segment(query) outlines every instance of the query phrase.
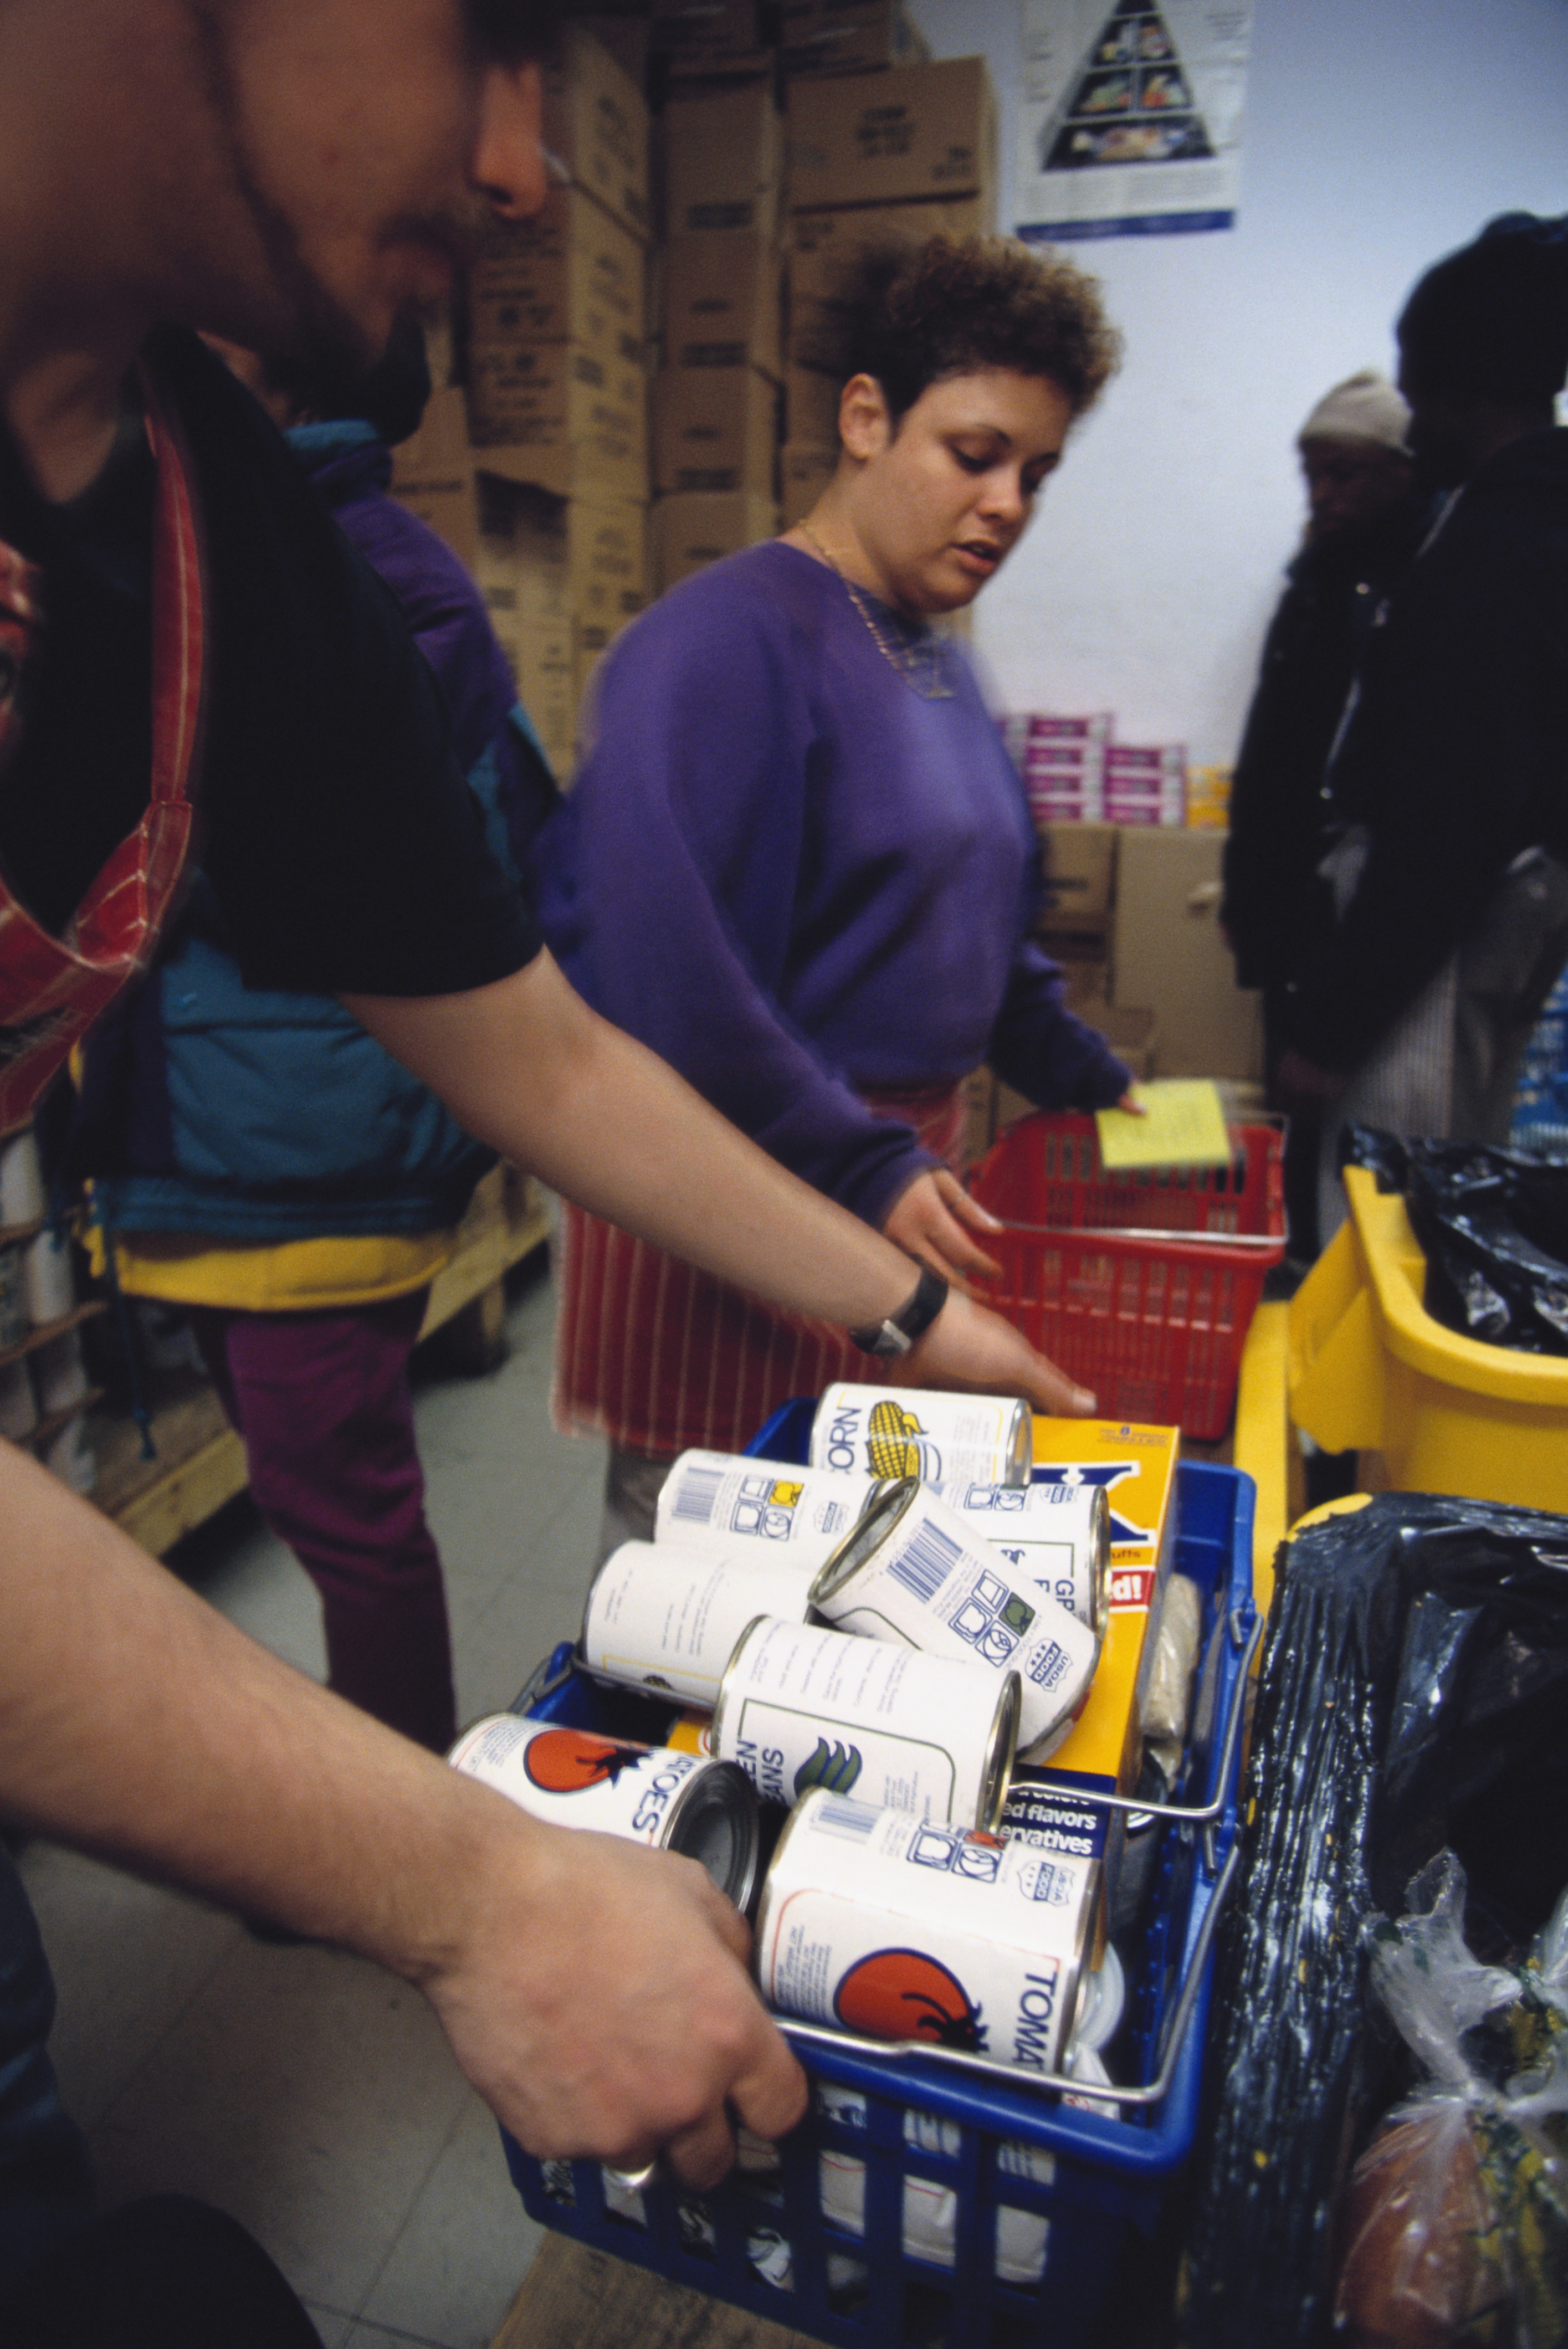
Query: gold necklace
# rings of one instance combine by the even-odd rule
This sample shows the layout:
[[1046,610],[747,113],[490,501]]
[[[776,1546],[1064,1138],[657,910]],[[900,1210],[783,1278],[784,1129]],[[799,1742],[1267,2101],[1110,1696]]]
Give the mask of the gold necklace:
[[872,599],[847,574],[804,521],[794,526],[823,562],[840,579],[877,647],[887,661],[923,699],[952,698],[940,641],[926,630],[901,645],[889,640],[872,609]]

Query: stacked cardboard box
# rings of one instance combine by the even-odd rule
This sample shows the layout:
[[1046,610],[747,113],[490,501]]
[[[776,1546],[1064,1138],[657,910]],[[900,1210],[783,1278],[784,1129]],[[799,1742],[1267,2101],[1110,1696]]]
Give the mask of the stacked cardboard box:
[[761,0],[651,0],[650,47],[670,89],[693,83],[706,84],[717,79],[773,78],[776,51],[776,10]]
[[865,71],[926,61],[930,54],[923,37],[906,15],[901,0],[784,0],[782,14],[782,65],[786,78]]
[[524,701],[554,761],[569,765],[575,713],[592,665],[619,626],[645,605],[648,593],[648,241],[650,222],[648,112],[639,85],[581,24],[566,26],[558,62],[546,78],[545,142],[568,174],[534,220],[493,227],[470,276],[467,416],[471,464],[479,473],[473,545],[463,551],[479,577]]
[[782,364],[782,266],[778,246],[784,134],[770,79],[749,79],[718,88],[674,92],[662,119],[667,238],[663,257],[660,316],[661,366],[655,382],[653,482],[666,513],[656,530],[660,589],[710,560],[772,534],[777,526],[776,481],[778,383]]
[[[831,476],[837,456],[837,396],[828,341],[832,306],[857,256],[866,245],[990,233],[995,216],[996,107],[983,59],[900,63],[896,7],[873,4],[856,11],[806,0],[794,11],[785,0],[785,57],[799,57],[807,30],[856,32],[855,40],[821,43],[814,72],[794,67],[785,108],[790,221],[785,366],[785,439],[781,468],[785,523],[804,516]],[[893,70],[828,73],[820,69],[832,54],[840,66],[879,64]]]

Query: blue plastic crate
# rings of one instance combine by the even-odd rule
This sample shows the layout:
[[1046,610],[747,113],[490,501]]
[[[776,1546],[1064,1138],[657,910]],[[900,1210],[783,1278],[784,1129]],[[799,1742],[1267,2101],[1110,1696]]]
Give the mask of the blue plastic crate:
[[[1129,1971],[1127,2020],[1115,2049],[1117,2084],[1154,2083],[1182,1991],[1190,2009],[1163,2098],[1135,2109],[1071,2107],[1020,2077],[981,2076],[923,2054],[870,2055],[795,2038],[796,2052],[815,2085],[855,2091],[865,2101],[864,2123],[814,2109],[783,2147],[776,2178],[739,2177],[701,2199],[658,2181],[641,2194],[641,2221],[608,2206],[602,2170],[594,2162],[540,2164],[506,2140],[510,2169],[530,2215],[545,2226],[844,2349],[1015,2349],[1082,2344],[1096,2323],[1131,2233],[1154,2233],[1168,2180],[1188,2156],[1195,2135],[1212,1963],[1213,1913],[1236,1835],[1237,1743],[1224,1733],[1239,1710],[1254,1614],[1251,1591],[1252,1485],[1242,1474],[1201,1463],[1178,1469],[1176,1566],[1205,1593],[1203,1672],[1210,1689],[1210,1727],[1194,1734],[1186,1799],[1223,1802],[1217,1827],[1209,1835],[1168,1822],[1141,1946]],[[574,1668],[571,1645],[563,1643],[519,1701],[520,1709],[607,1733],[657,1739],[670,1706],[594,1682]],[[913,2175],[951,2189],[956,2203],[952,2265],[917,2256],[904,2245],[904,2179]],[[995,2275],[996,2212],[1001,2206],[1048,2219],[1044,2271],[1037,2283],[1005,2282]],[[848,2233],[822,2214],[819,2160],[825,2147],[853,2153],[866,2164],[865,2234]],[[799,1462],[813,1405],[786,1405],[750,1448],[757,1455]],[[999,2149],[1011,2144],[1052,2157],[1052,2174],[1034,2178],[998,2170]]]

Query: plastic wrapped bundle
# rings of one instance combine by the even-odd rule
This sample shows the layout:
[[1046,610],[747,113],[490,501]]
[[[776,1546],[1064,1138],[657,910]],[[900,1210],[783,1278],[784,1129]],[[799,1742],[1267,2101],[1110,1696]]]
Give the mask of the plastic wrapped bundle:
[[1251,1767],[1254,1810],[1249,1862],[1220,1960],[1209,2068],[1210,2095],[1188,2237],[1182,2337],[1191,2349],[1306,2349],[1329,2338],[1332,2221],[1345,2170],[1367,2120],[1398,2092],[1386,2045],[1369,2026],[1367,1926],[1376,1912],[1398,1913],[1412,1876],[1449,1846],[1470,1876],[1469,1930],[1487,1959],[1521,1946],[1546,1923],[1568,1865],[1568,1519],[1427,1495],[1382,1495],[1365,1509],[1311,1528],[1284,1547],[1259,1690]]

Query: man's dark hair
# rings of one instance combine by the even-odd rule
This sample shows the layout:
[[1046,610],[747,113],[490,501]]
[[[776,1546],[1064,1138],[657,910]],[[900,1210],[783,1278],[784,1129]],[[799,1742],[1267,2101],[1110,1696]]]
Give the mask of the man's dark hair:
[[522,64],[545,59],[554,47],[562,14],[571,12],[557,0],[465,0],[469,23],[482,48],[504,64]]
[[848,258],[811,342],[807,364],[831,373],[840,384],[863,372],[878,382],[896,425],[932,383],[992,367],[1049,379],[1065,396],[1075,417],[1092,406],[1120,359],[1120,337],[1106,317],[1096,281],[1063,258],[1002,237],[937,237],[918,245],[867,244]]
[[1446,256],[1423,274],[1409,297],[1397,327],[1405,377],[1427,393],[1487,396],[1506,400],[1551,401],[1568,376],[1568,218],[1544,219],[1521,212],[1498,216],[1469,244]]

